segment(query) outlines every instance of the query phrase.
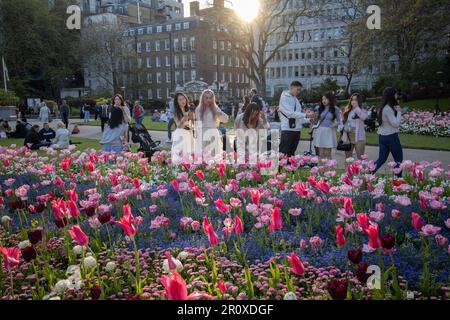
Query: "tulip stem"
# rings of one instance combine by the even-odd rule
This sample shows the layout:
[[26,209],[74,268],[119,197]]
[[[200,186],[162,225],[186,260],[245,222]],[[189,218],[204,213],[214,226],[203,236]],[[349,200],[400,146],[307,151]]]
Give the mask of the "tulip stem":
[[14,298],[14,289],[13,284],[14,284],[13,280],[13,276],[12,269],[10,271],[10,288],[11,300],[15,299]]
[[136,291],[138,296],[141,296],[141,289],[140,270],[140,262],[139,253],[136,242],[134,236],[133,239],[133,243],[135,254],[136,280]]

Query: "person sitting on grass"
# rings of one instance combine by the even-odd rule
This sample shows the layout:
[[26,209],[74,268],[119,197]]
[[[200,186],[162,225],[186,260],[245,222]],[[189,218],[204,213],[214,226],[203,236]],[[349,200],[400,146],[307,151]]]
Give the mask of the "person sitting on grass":
[[41,148],[42,147],[46,147],[51,145],[51,143],[46,141],[44,142],[43,143],[39,134],[39,125],[33,125],[31,129],[25,138],[24,142],[24,146],[25,146],[32,150],[37,150]]
[[0,138],[6,138],[10,136],[12,132],[12,129],[9,124],[8,121],[4,120],[5,119],[0,119]]
[[39,131],[39,135],[41,139],[41,140],[45,140],[46,142],[50,142],[55,138],[56,134],[56,132],[51,128],[50,127],[48,123],[44,123],[44,127]]
[[152,117],[152,122],[159,122],[160,120],[161,115],[158,110],[156,110]]
[[23,121],[18,119],[16,125],[15,131],[10,134],[11,139],[12,138],[15,138],[22,139],[26,137],[30,128],[31,128],[29,124]]
[[62,122],[58,122],[57,127],[56,134],[54,142],[55,147],[58,149],[67,149],[69,146],[70,142],[69,138],[70,134],[68,129],[65,128],[65,124]]
[[75,124],[73,129],[72,131],[72,135],[76,135],[80,133],[80,129],[78,125],[76,124]]

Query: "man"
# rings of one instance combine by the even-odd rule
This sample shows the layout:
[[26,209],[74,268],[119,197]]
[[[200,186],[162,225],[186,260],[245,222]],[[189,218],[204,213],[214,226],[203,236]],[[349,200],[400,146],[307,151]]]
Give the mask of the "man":
[[69,122],[70,109],[65,100],[63,100],[60,108],[60,112],[62,121],[65,125],[66,129],[68,128]]
[[104,132],[105,125],[108,121],[110,117],[110,108],[108,104],[106,103],[105,103],[101,106],[100,111],[101,129],[102,132]]
[[264,111],[265,105],[264,101],[258,94],[258,92],[256,88],[253,88],[250,93],[250,102],[253,103],[257,103],[260,108],[260,110]]
[[45,146],[50,146],[52,142],[42,142],[38,132],[39,132],[39,125],[33,125],[31,129],[26,136],[24,141],[24,145],[32,150],[37,150],[42,147]]
[[168,104],[169,106],[167,115],[168,123],[168,137],[169,141],[166,143],[172,143],[172,126],[176,125],[174,118],[174,98],[172,97],[170,97]]
[[47,123],[49,122],[50,110],[46,104],[44,102],[40,109],[39,114],[39,118],[41,122]]
[[297,97],[298,97],[303,86],[299,81],[293,81],[290,86],[290,89],[283,92],[280,99],[279,110],[279,114],[281,122],[281,131],[280,152],[290,157],[294,156],[300,141],[300,136],[303,123],[308,123],[310,119],[306,119],[307,114],[302,112],[302,107]]
[[54,139],[56,135],[56,132],[51,128],[50,127],[48,123],[44,123],[44,124],[43,128],[39,131],[39,135],[41,140],[44,140],[51,143],[52,139]]
[[20,114],[21,120],[24,122],[26,122],[26,115],[28,108],[25,102],[25,101],[22,100],[18,107]]
[[136,100],[132,111],[133,117],[135,120],[136,124],[142,125],[142,122],[145,114],[145,110],[144,109],[140,104],[138,100]]

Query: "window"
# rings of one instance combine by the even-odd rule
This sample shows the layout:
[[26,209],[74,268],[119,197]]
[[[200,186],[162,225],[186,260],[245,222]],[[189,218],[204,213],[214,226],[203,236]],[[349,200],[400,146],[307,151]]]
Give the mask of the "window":
[[146,52],[150,52],[151,50],[151,43],[150,42],[146,42]]
[[151,73],[147,73],[147,82],[148,84],[152,84],[152,74]]
[[161,67],[161,61],[160,56],[156,56],[156,67]]
[[190,49],[192,50],[196,50],[196,39],[195,37],[191,37],[190,40]]
[[142,51],[142,43],[138,42],[137,45],[137,53],[141,53]]
[[179,39],[174,39],[174,51],[179,51]]
[[161,82],[161,73],[159,72],[158,71],[156,75],[157,77],[157,83],[160,84]]
[[146,98],[150,99],[148,100],[153,99],[153,93],[152,89],[148,89],[147,94],[148,97]]
[[171,57],[167,56],[165,58],[165,63],[166,67],[169,67],[170,65],[170,58]]
[[148,57],[146,59],[147,68],[151,68],[151,59],[152,58]]
[[213,40],[213,49],[216,50],[217,50],[217,41],[215,40]]
[[220,41],[220,50],[225,50],[225,41]]
[[170,72],[166,72],[166,81],[167,83],[171,83],[171,76]]
[[182,54],[184,55],[182,55],[182,60],[183,68],[186,68],[187,66],[187,62],[188,64],[187,59],[187,55]]
[[180,73],[181,72],[177,71],[175,73],[175,80],[176,84],[181,84]]
[[221,66],[224,66],[225,64],[225,56],[223,55],[221,55]]
[[161,95],[161,90],[159,87],[157,90],[157,99],[161,99],[162,98]]
[[162,32],[162,26],[157,26],[157,31],[155,32],[160,33]]
[[155,41],[155,49],[156,51],[160,51],[160,49],[161,45],[159,40]]
[[183,29],[186,29],[184,30],[189,29],[189,22],[185,22],[184,24],[183,22]]
[[218,80],[218,76],[217,71],[215,71],[214,76],[214,81],[217,82]]
[[196,70],[194,69],[192,70],[191,71],[191,78],[192,82],[194,80],[196,80]]
[[213,61],[213,65],[217,65],[218,63],[218,59],[217,55],[212,56],[214,57]]
[[166,31],[169,32],[173,31],[172,30],[172,25],[170,24],[169,23],[166,27]]
[[138,69],[142,67],[142,60],[143,59],[139,58],[137,60],[137,65]]
[[165,50],[168,51],[170,50],[170,40],[165,40]]
[[174,58],[174,67],[177,68],[179,67],[179,62],[180,60],[178,55],[175,55]]
[[181,24],[179,23],[178,22],[175,26],[175,30],[181,30]]
[[196,67],[196,54],[191,54],[191,67]]
[[182,50],[185,51],[187,50],[187,38],[184,38],[183,36],[182,41]]
[[139,30],[138,28],[138,35],[143,35],[144,33],[144,29],[140,28]]
[[152,34],[153,33],[153,29],[150,25],[148,28],[147,26],[147,32],[148,34]]

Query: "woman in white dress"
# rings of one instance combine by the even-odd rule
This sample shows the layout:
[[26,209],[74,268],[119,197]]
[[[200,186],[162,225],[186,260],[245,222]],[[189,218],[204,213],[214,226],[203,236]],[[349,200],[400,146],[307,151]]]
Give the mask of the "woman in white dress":
[[221,110],[216,103],[215,95],[213,91],[208,89],[203,92],[200,98],[200,103],[195,111],[196,123],[195,152],[198,155],[202,155],[204,161],[215,160],[219,160],[223,159],[223,149],[222,136],[218,129],[221,123],[227,123],[229,119],[228,115]]
[[192,162],[192,158],[194,150],[194,136],[195,112],[189,110],[189,101],[187,96],[183,93],[177,93],[174,98],[174,120],[177,127],[172,136],[173,140],[172,147],[172,163],[177,165],[183,162]]

